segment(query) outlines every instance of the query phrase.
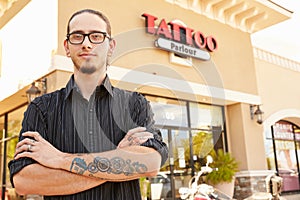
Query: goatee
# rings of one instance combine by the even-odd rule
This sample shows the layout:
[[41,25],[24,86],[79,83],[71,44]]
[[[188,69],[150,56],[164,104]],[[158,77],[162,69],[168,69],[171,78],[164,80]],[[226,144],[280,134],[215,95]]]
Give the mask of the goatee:
[[91,66],[87,67],[86,66],[82,66],[81,65],[80,70],[83,74],[93,74],[96,70],[96,68]]

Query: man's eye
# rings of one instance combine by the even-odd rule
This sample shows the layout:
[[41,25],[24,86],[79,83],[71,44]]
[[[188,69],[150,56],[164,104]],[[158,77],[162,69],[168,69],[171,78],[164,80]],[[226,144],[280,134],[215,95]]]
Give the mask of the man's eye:
[[103,37],[103,35],[101,34],[91,34],[92,39],[95,40],[101,40]]
[[73,34],[72,37],[73,39],[78,40],[82,39],[83,36],[80,34]]

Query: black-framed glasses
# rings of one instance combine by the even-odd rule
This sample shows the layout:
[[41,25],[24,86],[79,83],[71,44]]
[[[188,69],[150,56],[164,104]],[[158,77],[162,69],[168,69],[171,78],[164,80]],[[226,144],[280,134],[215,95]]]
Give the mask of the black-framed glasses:
[[67,40],[72,44],[76,44],[74,45],[81,44],[82,44],[86,36],[87,36],[90,42],[94,44],[98,44],[102,43],[105,39],[106,38],[110,39],[106,32],[102,32],[98,31],[97,32],[93,32],[85,34],[84,33],[76,32],[71,33],[67,34]]

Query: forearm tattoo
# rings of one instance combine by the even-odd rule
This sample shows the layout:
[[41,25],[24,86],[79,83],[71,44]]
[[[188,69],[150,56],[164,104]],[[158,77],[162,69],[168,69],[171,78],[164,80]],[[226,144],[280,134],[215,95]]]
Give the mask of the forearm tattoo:
[[86,171],[88,171],[92,177],[94,174],[98,172],[112,174],[123,174],[127,176],[129,176],[135,174],[142,174],[146,173],[148,169],[146,165],[138,162],[133,162],[129,159],[125,160],[124,159],[119,157],[115,157],[110,159],[103,157],[96,157],[93,162],[92,162],[88,164],[83,160],[85,159],[79,158],[78,157],[73,159],[70,169],[71,172],[74,172],[78,174],[82,174]]

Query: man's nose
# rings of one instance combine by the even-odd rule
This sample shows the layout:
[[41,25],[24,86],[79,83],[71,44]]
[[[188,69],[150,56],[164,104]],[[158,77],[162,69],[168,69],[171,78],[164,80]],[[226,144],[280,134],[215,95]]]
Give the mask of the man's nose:
[[92,47],[92,43],[90,41],[88,37],[88,35],[85,35],[83,40],[82,45],[88,47]]

